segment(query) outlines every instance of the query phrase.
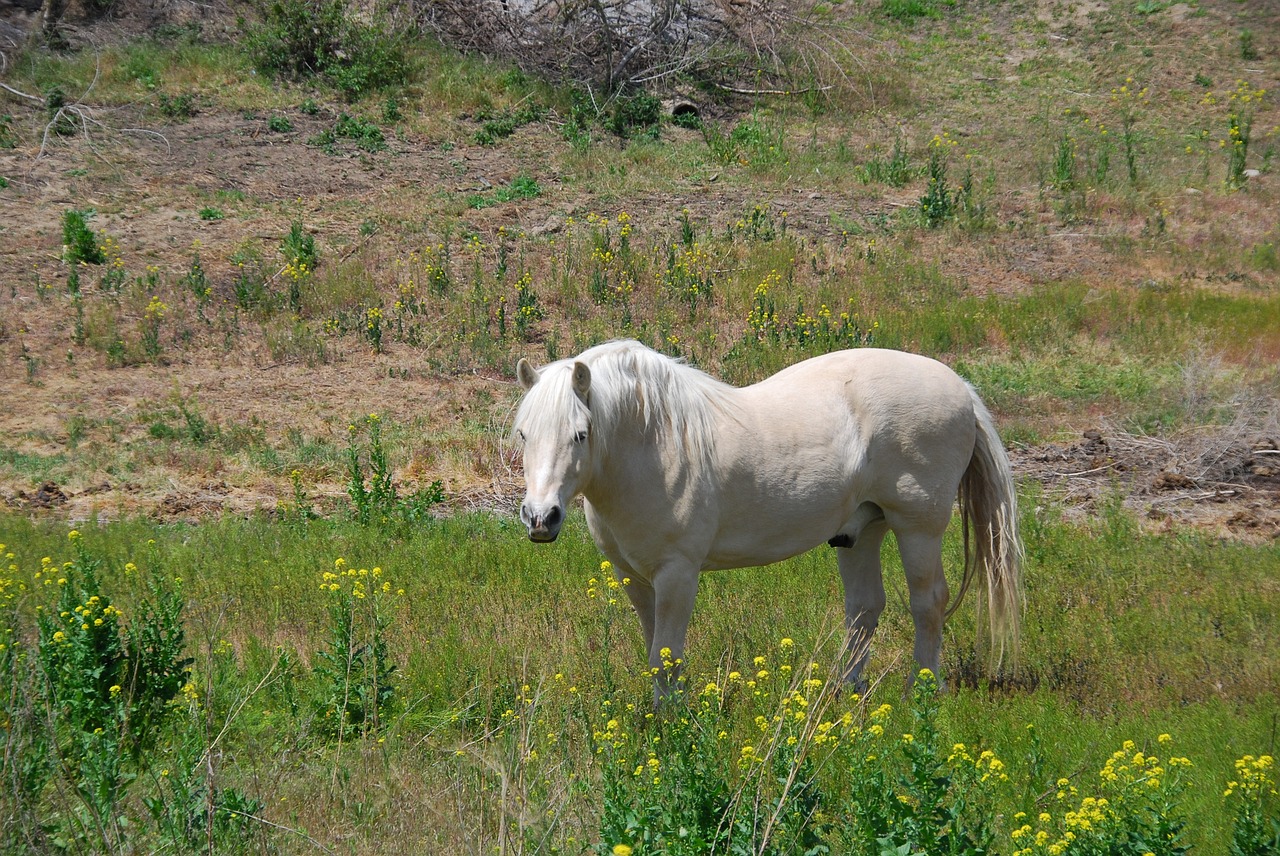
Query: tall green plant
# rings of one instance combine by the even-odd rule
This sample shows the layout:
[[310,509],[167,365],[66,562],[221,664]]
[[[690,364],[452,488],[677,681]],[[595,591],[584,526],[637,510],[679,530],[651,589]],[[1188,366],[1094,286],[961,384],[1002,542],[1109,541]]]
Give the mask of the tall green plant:
[[[184,654],[183,599],[156,573],[145,579],[145,593],[127,622],[102,583],[104,563],[85,547],[79,531],[68,533],[74,559],[59,565],[46,556],[24,591],[38,602],[34,612],[36,628],[31,638],[20,629],[22,612],[12,608],[12,579],[0,586],[10,610],[5,644],[0,646],[3,764],[5,785],[11,789],[8,815],[22,825],[19,833],[28,841],[47,839],[56,846],[73,851],[122,852],[129,849],[133,831],[125,799],[152,762],[153,749],[178,719],[176,701],[189,686],[191,659]],[[125,577],[137,572],[132,564],[125,565]]]
[[323,572],[321,588],[331,596],[328,645],[319,653],[315,672],[322,685],[318,698],[320,727],[326,734],[343,739],[376,733],[383,728],[396,700],[394,681],[397,667],[391,658],[387,635],[391,622],[391,584],[383,578],[380,566],[369,569],[349,567],[343,558],[337,558],[333,571]]

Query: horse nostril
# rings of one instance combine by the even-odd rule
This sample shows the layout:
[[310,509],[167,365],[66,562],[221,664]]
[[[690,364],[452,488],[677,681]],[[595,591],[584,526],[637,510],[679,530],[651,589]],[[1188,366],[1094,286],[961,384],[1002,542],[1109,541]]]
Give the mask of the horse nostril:
[[561,507],[555,506],[545,515],[544,521],[544,525],[551,527],[556,526],[560,521],[562,517]]

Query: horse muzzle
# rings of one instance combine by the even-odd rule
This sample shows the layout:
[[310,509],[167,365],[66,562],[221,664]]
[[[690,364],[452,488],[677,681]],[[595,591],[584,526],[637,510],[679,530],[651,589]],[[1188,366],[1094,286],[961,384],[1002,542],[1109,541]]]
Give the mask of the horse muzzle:
[[520,515],[528,530],[528,536],[530,540],[539,543],[549,543],[556,540],[564,520],[564,513],[558,505],[544,511],[532,511],[527,503],[522,505]]

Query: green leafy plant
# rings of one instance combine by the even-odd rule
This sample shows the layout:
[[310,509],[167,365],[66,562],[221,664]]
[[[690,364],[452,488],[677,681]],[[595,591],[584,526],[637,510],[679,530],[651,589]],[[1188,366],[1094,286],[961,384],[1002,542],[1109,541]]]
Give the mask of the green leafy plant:
[[106,255],[96,234],[88,225],[88,219],[94,215],[93,210],[82,210],[72,209],[65,212],[62,217],[63,233],[63,260],[74,269],[81,263],[99,265],[106,261]]
[[945,133],[934,137],[930,144],[927,171],[928,183],[925,194],[919,201],[921,217],[925,227],[936,228],[955,217],[964,204],[964,200],[958,192],[951,189],[947,177],[948,152],[958,144]]
[[293,125],[287,116],[275,114],[268,119],[267,126],[269,131],[276,133],[287,133],[293,131]]
[[158,106],[162,114],[169,118],[179,121],[185,121],[191,118],[196,114],[195,97],[193,93],[183,93],[172,96],[162,93],[159,97]]
[[1252,138],[1253,121],[1257,110],[1264,104],[1267,94],[1266,90],[1253,88],[1247,81],[1242,80],[1237,83],[1236,89],[1228,98],[1228,136],[1221,142],[1228,155],[1226,184],[1229,189],[1239,189],[1245,182],[1249,148]]
[[[31,597],[55,594],[54,601],[35,610],[37,632],[31,642],[24,634],[9,635],[0,650],[0,713],[5,723],[5,769],[25,771],[16,779],[7,776],[6,786],[17,782],[20,793],[13,794],[26,834],[61,842],[62,849],[115,852],[127,849],[132,827],[127,816],[126,797],[149,767],[159,738],[181,719],[175,702],[189,686],[191,659],[185,656],[181,595],[154,573],[144,579],[146,593],[127,621],[101,582],[104,562],[87,550],[78,531],[68,533],[74,558],[60,565],[46,557],[32,577]],[[21,613],[6,615],[10,634]],[[8,842],[18,830],[0,832],[0,842]],[[139,573],[131,562],[123,568],[126,576]],[[0,589],[4,593],[13,582],[5,580]],[[36,732],[39,723],[50,730]],[[39,821],[31,814],[39,808]]]
[[344,112],[339,114],[334,126],[309,139],[309,144],[318,146],[331,155],[338,155],[338,141],[349,140],[359,149],[369,152],[384,151],[387,147],[385,137],[379,127],[372,122],[360,117],[354,117]]
[[406,83],[412,74],[404,40],[378,23],[361,20],[349,5],[338,0],[278,0],[261,6],[261,23],[247,28],[245,46],[255,65],[264,72],[299,80],[321,75],[352,101],[367,93]]
[[[407,497],[401,497],[393,479],[390,462],[382,441],[382,419],[376,414],[369,414],[362,422],[368,439],[361,445],[361,427],[355,424],[349,425],[346,455],[347,481],[347,493],[351,500],[356,521],[363,525],[402,523],[413,524],[427,522],[432,507],[444,501],[443,484],[437,481]],[[366,460],[369,474],[366,478]]]
[[214,207],[204,207],[197,213],[200,219],[206,221],[219,221],[225,219],[225,214],[221,209]]
[[480,129],[473,136],[478,144],[490,146],[512,135],[519,128],[542,119],[548,114],[548,108],[538,102],[528,102],[515,109],[497,111],[485,109],[478,111],[475,118],[482,123]]
[[1241,31],[1238,39],[1239,47],[1239,52],[1241,59],[1248,61],[1253,61],[1258,59],[1260,55],[1252,31],[1246,28]]
[[54,133],[61,136],[68,136],[75,133],[76,126],[72,118],[74,108],[68,104],[65,92],[59,85],[54,84],[45,89],[44,100],[49,129]]
[[292,220],[288,231],[282,240],[281,247],[281,254],[295,265],[301,265],[313,270],[319,261],[319,253],[314,236],[305,228],[301,220]]
[[623,95],[616,98],[605,123],[607,129],[620,136],[632,136],[655,131],[662,118],[662,103],[656,96],[643,92],[630,95]]
[[[251,309],[264,303],[269,296],[268,281],[269,277],[266,268],[266,264],[261,252],[251,244],[238,248],[232,255],[230,261],[235,267],[235,277],[232,283],[232,289],[236,305],[242,309]],[[282,252],[288,252],[288,248],[282,247]]]
[[881,9],[884,14],[889,17],[904,23],[911,23],[920,18],[936,18],[941,16],[941,6],[954,6],[954,0],[882,0]]
[[888,158],[871,158],[858,172],[864,181],[887,184],[892,187],[903,187],[921,172],[918,168],[911,165],[906,143],[902,135],[897,135]]
[[158,361],[162,355],[161,332],[163,319],[167,312],[169,307],[154,294],[144,310],[140,331],[142,351],[149,360]]

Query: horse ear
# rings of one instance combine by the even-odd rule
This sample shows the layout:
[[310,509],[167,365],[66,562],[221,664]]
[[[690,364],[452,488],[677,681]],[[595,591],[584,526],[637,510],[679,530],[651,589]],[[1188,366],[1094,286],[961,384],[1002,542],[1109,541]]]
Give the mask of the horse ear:
[[540,375],[538,371],[525,359],[521,358],[518,362],[516,369],[517,379],[525,391],[529,390],[538,382]]
[[589,368],[585,363],[579,362],[575,362],[573,367],[572,382],[573,390],[577,396],[585,402],[588,400],[591,382],[591,373]]

